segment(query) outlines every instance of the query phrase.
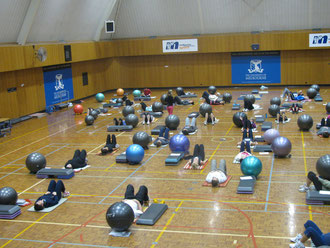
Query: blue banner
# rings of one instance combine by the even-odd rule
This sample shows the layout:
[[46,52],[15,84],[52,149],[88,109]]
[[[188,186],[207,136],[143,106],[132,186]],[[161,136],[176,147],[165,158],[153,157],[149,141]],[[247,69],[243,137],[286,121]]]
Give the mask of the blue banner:
[[72,72],[70,63],[65,65],[60,65],[48,67],[43,68],[44,86],[45,91],[46,107],[52,105],[56,104],[73,99],[74,96],[73,93]]
[[266,84],[281,83],[281,65],[280,52],[275,51],[273,52],[261,52],[231,53],[232,79],[232,84]]

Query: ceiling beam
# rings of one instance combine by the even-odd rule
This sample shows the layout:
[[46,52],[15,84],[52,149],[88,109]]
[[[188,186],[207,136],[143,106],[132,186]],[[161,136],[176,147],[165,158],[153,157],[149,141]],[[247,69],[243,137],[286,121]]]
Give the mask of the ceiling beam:
[[100,41],[102,31],[105,26],[105,22],[111,15],[115,8],[113,8],[117,5],[115,4],[119,1],[117,0],[109,0],[108,4],[107,5],[104,10],[104,12],[100,19],[98,26],[95,32],[94,39],[92,40],[96,41]]
[[39,7],[41,0],[31,0],[30,4],[27,11],[22,25],[17,39],[17,43],[21,45],[25,45],[27,39],[29,34],[35,17]]

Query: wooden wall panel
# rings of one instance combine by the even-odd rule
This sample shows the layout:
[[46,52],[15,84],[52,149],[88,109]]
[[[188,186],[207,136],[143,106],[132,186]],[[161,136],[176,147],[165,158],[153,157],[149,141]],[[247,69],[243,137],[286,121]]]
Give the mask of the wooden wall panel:
[[1,73],[0,76],[0,117],[11,118],[17,117],[19,112],[17,93],[17,91],[8,93],[7,89],[10,88],[16,87],[17,84],[16,79],[16,73],[14,72],[8,72],[6,73]]

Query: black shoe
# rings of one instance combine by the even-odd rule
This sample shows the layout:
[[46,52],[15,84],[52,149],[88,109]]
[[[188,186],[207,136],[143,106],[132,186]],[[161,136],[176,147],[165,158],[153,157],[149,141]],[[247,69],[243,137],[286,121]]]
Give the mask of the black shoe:
[[118,125],[123,125],[123,121],[120,117],[119,120],[120,124]]
[[114,118],[114,123],[117,127],[119,124],[119,123],[117,119],[118,118]]

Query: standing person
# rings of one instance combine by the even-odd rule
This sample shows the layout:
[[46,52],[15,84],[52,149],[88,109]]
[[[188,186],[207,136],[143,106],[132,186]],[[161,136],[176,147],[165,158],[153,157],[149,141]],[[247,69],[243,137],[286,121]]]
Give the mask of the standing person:
[[168,91],[167,98],[167,109],[170,116],[171,114],[172,116],[173,112],[174,98],[172,94],[172,90],[171,89]]

